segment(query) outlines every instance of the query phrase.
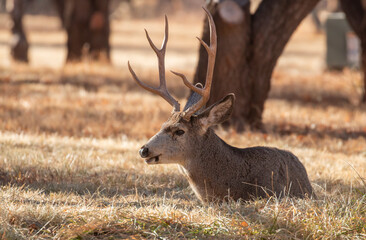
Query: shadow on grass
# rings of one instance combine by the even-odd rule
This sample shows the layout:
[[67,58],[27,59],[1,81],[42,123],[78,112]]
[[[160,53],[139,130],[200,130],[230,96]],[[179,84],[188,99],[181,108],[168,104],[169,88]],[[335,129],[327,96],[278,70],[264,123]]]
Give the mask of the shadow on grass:
[[[143,198],[148,197],[168,198],[189,200],[193,198],[197,200],[189,189],[188,181],[179,172],[166,173],[158,175],[156,173],[146,174],[130,169],[108,169],[92,173],[88,173],[85,169],[73,172],[66,172],[61,173],[59,169],[46,168],[42,167],[19,167],[12,171],[6,171],[0,168],[0,185],[11,185],[40,191],[47,194],[52,193],[70,193],[82,196],[101,196],[108,197],[132,195]],[[366,193],[366,187],[355,171],[355,176],[359,182],[359,186],[346,184],[340,180],[316,179],[313,183],[317,195],[319,195],[319,190],[322,194],[331,193],[337,191],[341,193],[356,191]]]
[[[117,78],[94,75],[95,74],[83,74],[82,76],[74,75],[66,76],[64,75],[60,77],[58,81],[50,81],[48,82],[42,81],[37,77],[28,79],[24,79],[15,81],[2,81],[0,78],[0,85],[16,86],[20,86],[30,84],[38,84],[47,86],[70,85],[76,87],[84,89],[90,92],[97,92],[100,88],[105,87],[116,87],[121,89],[121,92],[130,91],[142,92],[146,93],[147,92],[137,85],[132,79],[128,78]],[[187,96],[187,89],[182,85],[174,84],[171,86],[169,86],[169,91],[179,98],[183,98]],[[141,80],[152,86],[156,85],[158,83],[151,83],[151,81],[147,81]]]
[[356,139],[361,137],[366,139],[366,131],[362,130],[352,130],[345,128],[340,128],[334,129],[330,127],[326,126],[305,126],[287,123],[279,124],[275,124],[268,122],[270,123],[266,123],[266,128],[268,132],[272,134],[276,134],[282,136],[286,136],[294,134],[301,136],[313,136],[321,139],[329,137],[330,138],[340,139],[343,140]]
[[[355,199],[362,196],[358,189],[339,181],[332,181],[321,179],[315,180],[315,185],[318,185],[318,200],[311,200],[306,202],[288,199],[280,200],[275,198],[244,202],[231,202],[223,204],[213,204],[206,206],[202,206],[195,197],[187,193],[187,183],[183,187],[179,187],[181,179],[172,174],[166,174],[158,178],[154,175],[142,175],[130,170],[121,171],[115,170],[101,171],[96,175],[88,174],[78,177],[67,179],[40,179],[36,182],[31,180],[31,175],[28,179],[22,180],[19,174],[9,174],[0,169],[0,184],[10,184],[28,189],[40,191],[47,194],[54,193],[73,194],[80,195],[84,201],[102,209],[109,206],[123,208],[116,212],[117,216],[114,221],[104,221],[98,218],[91,222],[84,222],[77,223],[77,218],[72,222],[65,223],[64,234],[71,237],[76,235],[82,238],[98,238],[138,236],[155,238],[154,236],[174,238],[186,238],[213,239],[217,237],[221,239],[241,239],[249,234],[256,238],[265,237],[278,237],[281,232],[284,238],[299,237],[299,234],[307,234],[306,227],[299,222],[295,225],[291,224],[283,217],[288,211],[291,217],[292,208],[304,214],[308,211],[311,215],[315,210],[321,211],[323,205],[329,201],[333,202],[337,195],[343,195],[339,202],[338,206],[348,199],[348,195]],[[183,214],[195,209],[207,213],[214,214],[210,222],[205,221],[199,222],[187,219],[179,215],[158,215],[150,214],[148,210],[144,216],[128,211],[129,207],[141,208],[164,205],[164,198],[171,199],[184,200],[174,204],[173,209],[181,209]],[[20,204],[43,205],[64,205],[77,208],[81,206],[79,202],[73,203],[72,201],[48,199],[40,201],[33,199],[21,199]],[[127,178],[127,175],[145,178],[141,181],[137,180],[134,187],[119,187],[114,185]],[[135,195],[134,200],[119,201],[115,203],[113,196]],[[39,228],[48,224],[47,219],[38,224]],[[111,174],[118,177],[112,181],[106,177]],[[47,173],[46,170],[41,168],[41,174],[44,178]],[[60,226],[57,222],[49,226]],[[331,200],[327,200],[327,195],[331,196]],[[345,212],[349,208],[342,207]],[[25,168],[20,171],[29,171]],[[19,201],[16,198],[13,202]],[[276,209],[280,209],[277,214]],[[283,210],[284,214],[279,213]]]
[[[6,171],[0,168],[0,185],[9,185],[21,187],[28,189],[40,191],[47,194],[54,193],[76,194],[82,196],[88,196],[92,198],[102,197],[110,198],[116,196],[135,196],[138,198],[149,198],[154,197],[165,198],[182,199],[186,200],[190,199],[192,194],[189,188],[188,183],[183,177],[178,174],[162,174],[158,176],[155,174],[142,174],[130,169],[126,170],[122,169],[109,169],[96,172],[89,174],[84,170],[77,172],[62,172],[58,169],[39,167],[17,167],[17,169],[12,171]],[[136,205],[141,204],[140,202],[135,202]],[[106,202],[102,205],[108,205]],[[130,201],[128,204],[131,205]]]
[[[40,78],[41,73],[26,74],[21,74],[21,78],[14,81],[5,80],[0,78],[0,85],[8,85],[12,86],[32,84],[49,85],[70,85],[85,89],[86,91],[95,92],[104,87],[117,87],[124,91],[122,92],[128,91],[147,92],[142,89],[133,81],[128,72],[127,66],[120,68],[121,74],[121,78],[116,72],[114,76],[107,76],[102,73],[85,73],[84,71],[80,74],[63,74],[59,75],[55,73],[52,74],[53,81],[42,81]],[[279,86],[273,86],[269,94],[269,99],[277,99],[304,106],[315,106],[325,108],[331,106],[349,110],[360,109],[366,111],[366,106],[357,106],[349,100],[353,96],[348,96],[341,92],[333,90],[321,89],[314,87],[308,87],[304,88],[300,83],[292,83]],[[184,98],[188,96],[188,89],[182,84],[180,80],[170,81],[169,89],[173,94],[179,98]],[[141,80],[153,86],[157,86],[158,84],[157,72],[153,77],[148,75],[147,79],[142,78]],[[110,71],[117,72],[119,71],[112,67]]]
[[[24,111],[24,109],[11,106],[1,106],[4,113],[3,120],[15,122],[6,126],[14,126],[14,128],[5,130],[14,131],[16,127],[33,131],[34,132],[55,133],[68,136],[92,136],[101,137],[114,136],[124,133],[128,135],[129,131],[125,126],[124,122],[131,122],[131,119],[139,119],[143,113],[137,111],[136,114],[126,113],[122,110],[114,109],[101,112],[92,108],[75,109],[71,108],[66,109],[58,106],[51,106],[41,110]],[[0,81],[0,93],[3,95],[13,95],[20,91],[17,87],[28,84],[53,85],[70,85],[90,91],[97,91],[103,87],[116,87],[121,89],[121,93],[133,91],[140,92],[146,92],[130,79],[125,78],[124,79],[94,75],[75,75],[65,76],[61,76],[59,81],[43,82],[39,79],[28,79],[13,81]],[[316,93],[309,97],[303,97],[309,94],[312,90],[306,89],[307,93],[299,93],[297,89],[301,86],[292,85],[272,89],[270,98],[275,99],[282,99],[297,105],[308,106],[318,106],[325,108],[331,106],[352,111],[357,109],[366,110],[365,106],[356,106],[340,93],[329,92],[321,90],[314,90]],[[300,124],[282,123],[273,123],[269,122],[265,124],[268,133],[284,136],[293,134],[307,136],[314,136],[318,138],[334,138],[344,140],[362,138],[366,139],[366,131],[362,129],[339,128],[335,129],[329,126],[306,126]],[[184,87],[174,83],[171,89],[173,94],[183,98],[187,92]],[[57,116],[62,124],[57,123],[54,119],[50,122],[45,120],[50,118],[50,116]],[[92,125],[94,129],[91,132],[85,128]],[[7,87],[1,88],[1,85],[15,86],[13,89]],[[65,122],[74,122],[74,124],[63,124]],[[320,96],[321,100],[317,100],[315,96]],[[22,121],[27,118],[29,121]],[[42,119],[37,118],[42,115]],[[111,125],[105,124],[111,122]]]
[[[275,99],[284,100],[290,103],[303,106],[316,106],[325,109],[329,107],[335,107],[348,110],[353,110],[357,109],[366,110],[366,106],[361,105],[357,105],[350,100],[352,96],[346,96],[345,93],[324,89],[312,88],[308,88],[304,89],[300,84],[291,84],[283,85],[279,87],[274,86],[271,90],[269,95],[269,99]],[[302,91],[298,90],[302,88]]]

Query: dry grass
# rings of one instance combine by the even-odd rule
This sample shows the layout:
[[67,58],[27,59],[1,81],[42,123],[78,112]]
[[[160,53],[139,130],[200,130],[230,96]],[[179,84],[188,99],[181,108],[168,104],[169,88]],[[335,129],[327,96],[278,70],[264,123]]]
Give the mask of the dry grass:
[[[214,236],[221,238],[252,238],[267,237],[280,239],[291,238],[361,238],[365,236],[366,210],[365,187],[351,165],[356,169],[359,174],[365,176],[365,153],[357,154],[336,153],[304,147],[289,147],[284,139],[273,140],[269,144],[288,148],[300,157],[307,168],[320,200],[278,199],[258,200],[246,203],[233,202],[219,206],[215,205],[204,206],[196,199],[184,178],[177,173],[177,168],[170,166],[147,166],[137,157],[136,150],[142,142],[125,138],[98,139],[92,138],[74,138],[44,135],[20,134],[4,132],[0,136],[1,166],[0,180],[3,184],[0,190],[1,208],[0,213],[2,237],[8,239],[51,238],[67,239],[72,238],[96,239],[133,237],[138,238],[179,238],[208,238]],[[267,141],[262,140],[260,135],[254,135],[249,142],[253,144],[268,145]],[[238,140],[245,136],[228,138]]]
[[[184,177],[179,174],[175,166],[147,166],[138,158],[137,149],[157,131],[170,112],[170,106],[158,97],[146,93],[133,83],[124,67],[112,67],[91,63],[66,66],[60,70],[57,66],[50,69],[39,66],[1,63],[0,72],[0,238],[7,239],[144,239],[174,239],[178,238],[217,239],[364,239],[366,235],[366,168],[366,106],[358,106],[358,100],[361,94],[361,78],[358,72],[324,73],[318,67],[308,63],[297,69],[295,65],[301,61],[293,61],[295,45],[304,45],[304,41],[313,41],[316,52],[320,49],[321,36],[308,34],[309,29],[305,27],[292,40],[273,77],[272,88],[264,115],[267,133],[224,131],[218,128],[218,134],[229,143],[239,147],[260,145],[273,146],[289,150],[296,154],[304,164],[319,199],[315,200],[286,199],[279,200],[274,198],[247,202],[232,202],[221,205],[203,205],[197,200]],[[149,55],[147,67],[137,61],[145,56],[137,54],[148,50],[141,30],[142,41],[135,41],[131,51],[135,53],[136,69],[142,79],[152,82],[156,75],[154,55]],[[186,71],[187,75],[192,75],[195,49],[180,54],[179,45],[173,46],[171,57],[176,64],[181,57],[190,64],[180,65],[179,70]],[[183,100],[187,92],[179,81],[171,80],[169,86],[173,93]],[[121,32],[133,32],[131,25],[119,26]],[[190,28],[182,26],[184,36],[191,36]],[[0,55],[5,50],[0,45]],[[60,49],[51,53],[57,55]]]

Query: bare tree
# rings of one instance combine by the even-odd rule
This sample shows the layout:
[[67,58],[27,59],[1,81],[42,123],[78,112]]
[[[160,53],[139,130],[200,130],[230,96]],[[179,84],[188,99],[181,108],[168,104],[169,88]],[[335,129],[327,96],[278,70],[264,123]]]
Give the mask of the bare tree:
[[361,100],[364,103],[366,103],[366,77],[365,73],[366,69],[366,0],[340,0],[341,6],[346,15],[348,21],[352,28],[359,38],[361,43],[361,67],[364,73],[364,93]]
[[[208,2],[207,6],[214,18],[217,27],[218,41],[218,49],[211,97],[208,103],[210,105],[216,102],[228,93],[232,92],[238,97],[231,121],[226,124],[232,124],[240,131],[244,129],[245,125],[250,125],[255,128],[262,128],[262,113],[264,109],[264,104],[269,92],[271,76],[277,61],[289,39],[300,23],[315,6],[319,0],[263,0],[254,13],[250,13],[250,0],[221,0]],[[201,45],[199,52],[199,60],[194,79],[194,83],[204,83],[207,64],[207,54]],[[209,38],[209,27],[205,20],[202,40],[207,41]]]

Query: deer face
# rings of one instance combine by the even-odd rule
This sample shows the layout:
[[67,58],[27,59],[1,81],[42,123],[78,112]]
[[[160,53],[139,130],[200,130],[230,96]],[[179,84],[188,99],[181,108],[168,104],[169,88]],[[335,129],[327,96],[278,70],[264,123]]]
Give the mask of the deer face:
[[180,163],[186,158],[187,152],[191,145],[195,140],[192,136],[194,136],[195,128],[191,125],[191,121],[186,121],[182,118],[180,113],[173,113],[168,120],[162,126],[160,131],[155,135],[141,148],[139,152],[141,157],[144,158],[147,164]]
[[188,121],[184,119],[184,114],[180,113],[173,113],[168,120],[168,121],[163,124],[161,130],[146,143],[139,151],[141,157],[144,158],[147,164],[162,164],[175,163],[183,165],[188,161],[197,157],[202,149],[206,139],[205,135],[210,127],[221,123],[229,118],[232,112],[234,100],[235,98],[233,94],[229,94],[224,99],[208,108],[198,115],[191,116]]
[[[165,70],[165,55],[168,38],[168,21],[165,17],[165,37],[161,48],[159,49],[154,45],[146,30],[146,35],[150,45],[158,57],[159,71],[159,78],[160,84],[158,88],[149,86],[139,80],[129,63],[128,64],[129,70],[133,78],[139,86],[155,94],[158,94],[174,107],[174,111],[168,121],[164,123],[160,131],[154,136],[141,148],[139,152],[141,156],[148,164],[167,163],[178,163],[183,164],[184,159],[188,159],[190,154],[192,154],[193,149],[200,149],[197,145],[201,143],[200,139],[211,125],[213,125],[212,121],[207,118],[212,114],[205,110],[202,114],[195,115],[209,100],[215,62],[217,43],[217,38],[215,25],[212,16],[206,8],[204,8],[207,15],[210,28],[210,45],[206,44],[202,39],[198,39],[207,51],[208,57],[207,72],[205,86],[199,85],[194,85],[189,82],[184,75],[176,72],[171,72],[182,78],[184,84],[192,90],[195,94],[201,96],[198,98],[194,97],[194,94],[191,94],[193,105],[189,100],[185,109],[181,112],[179,103],[171,96],[166,87]],[[233,95],[228,95],[230,99],[234,99]],[[206,110],[208,110],[215,108],[214,106]]]

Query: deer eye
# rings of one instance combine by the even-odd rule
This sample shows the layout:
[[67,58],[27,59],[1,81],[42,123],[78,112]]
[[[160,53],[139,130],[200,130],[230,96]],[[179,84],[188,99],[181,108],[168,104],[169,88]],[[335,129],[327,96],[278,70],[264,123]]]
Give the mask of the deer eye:
[[181,136],[186,132],[183,130],[178,130],[174,132],[174,135]]

